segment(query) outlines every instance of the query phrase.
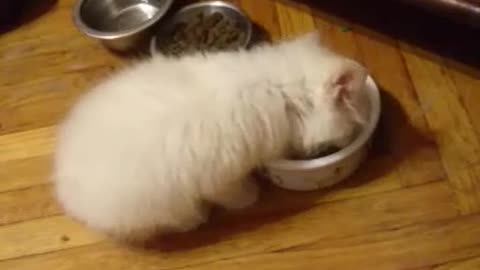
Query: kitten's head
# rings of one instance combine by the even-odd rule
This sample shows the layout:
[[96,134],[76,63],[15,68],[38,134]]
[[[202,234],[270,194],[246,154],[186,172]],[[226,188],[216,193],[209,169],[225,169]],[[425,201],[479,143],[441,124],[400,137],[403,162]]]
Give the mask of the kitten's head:
[[320,151],[322,147],[335,146],[341,149],[353,141],[358,131],[369,119],[370,107],[368,94],[365,88],[367,73],[366,69],[356,62],[348,59],[330,51],[320,45],[316,34],[309,34],[291,42],[297,50],[296,54],[300,59],[305,75],[304,90],[304,102],[300,103],[301,108],[297,112],[294,134],[294,151],[309,155],[314,151]]

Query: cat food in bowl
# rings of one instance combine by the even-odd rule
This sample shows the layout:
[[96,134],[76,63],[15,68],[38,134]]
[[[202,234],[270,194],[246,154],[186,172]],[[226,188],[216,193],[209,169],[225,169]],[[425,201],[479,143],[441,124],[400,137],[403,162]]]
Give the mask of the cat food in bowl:
[[158,52],[163,54],[177,56],[197,51],[209,51],[232,50],[246,47],[250,41],[252,33],[252,25],[248,17],[241,12],[239,8],[229,3],[221,1],[211,1],[209,2],[202,2],[189,5],[182,8],[164,23],[159,28],[151,43],[151,54]]
[[300,160],[280,160],[272,162],[266,165],[266,174],[274,184],[282,188],[299,191],[310,191],[330,186],[335,184],[345,179],[353,174],[367,155],[370,142],[379,120],[381,109],[381,103],[379,90],[372,78],[368,77],[365,87],[368,93],[370,104],[370,116],[367,124],[358,133],[355,139],[346,147],[342,149],[336,149],[317,158]]

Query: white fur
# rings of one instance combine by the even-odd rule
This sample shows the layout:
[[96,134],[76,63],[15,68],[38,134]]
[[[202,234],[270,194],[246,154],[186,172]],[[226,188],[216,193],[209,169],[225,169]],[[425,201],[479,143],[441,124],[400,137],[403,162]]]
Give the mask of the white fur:
[[121,239],[144,240],[156,233],[181,232],[193,229],[207,220],[209,203],[217,204],[230,209],[245,208],[256,201],[258,193],[256,184],[248,178],[250,171],[270,160],[284,157],[291,151],[305,151],[322,144],[335,144],[342,146],[349,142],[356,122],[363,117],[349,107],[339,105],[335,86],[336,78],[350,70],[361,83],[366,74],[358,64],[334,54],[319,46],[316,35],[310,34],[299,38],[273,45],[260,46],[252,50],[201,55],[197,54],[176,59],[158,56],[120,72],[103,82],[83,97],[70,113],[60,129],[55,160],[54,178],[58,198],[67,213],[95,229]]

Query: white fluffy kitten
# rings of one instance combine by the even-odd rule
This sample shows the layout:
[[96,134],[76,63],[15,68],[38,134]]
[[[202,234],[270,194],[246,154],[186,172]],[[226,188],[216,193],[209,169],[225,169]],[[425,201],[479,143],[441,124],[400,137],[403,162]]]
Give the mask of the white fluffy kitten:
[[99,85],[83,97],[70,113],[60,129],[55,160],[54,177],[57,196],[67,213],[91,227],[120,239],[133,240],[146,240],[155,233],[181,232],[193,229],[207,220],[208,204],[216,204],[229,209],[240,209],[250,205],[256,201],[259,192],[255,182],[249,179],[249,173],[255,168],[271,160],[284,157],[291,151],[307,152],[320,145],[333,144],[342,147],[350,142],[354,128],[368,117],[368,107],[362,90],[367,72],[358,64],[337,55],[320,46],[314,33],[273,45],[264,45],[248,51],[196,54],[177,59],[158,56],[120,72]]

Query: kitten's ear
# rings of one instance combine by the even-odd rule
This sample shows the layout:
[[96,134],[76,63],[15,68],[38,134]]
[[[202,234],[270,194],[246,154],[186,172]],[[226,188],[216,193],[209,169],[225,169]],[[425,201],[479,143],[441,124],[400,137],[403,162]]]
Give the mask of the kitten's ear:
[[344,60],[339,67],[335,69],[331,77],[330,83],[332,91],[336,101],[340,103],[349,102],[356,95],[358,91],[362,91],[364,87],[367,76],[367,72],[365,68],[353,61],[349,60]]
[[338,106],[345,106],[353,112],[357,121],[363,122],[363,118],[359,112],[359,108],[363,104],[359,104],[361,95],[360,90],[363,92],[367,76],[367,70],[359,64],[350,60],[346,60],[334,71],[330,82],[331,88],[335,102]]

